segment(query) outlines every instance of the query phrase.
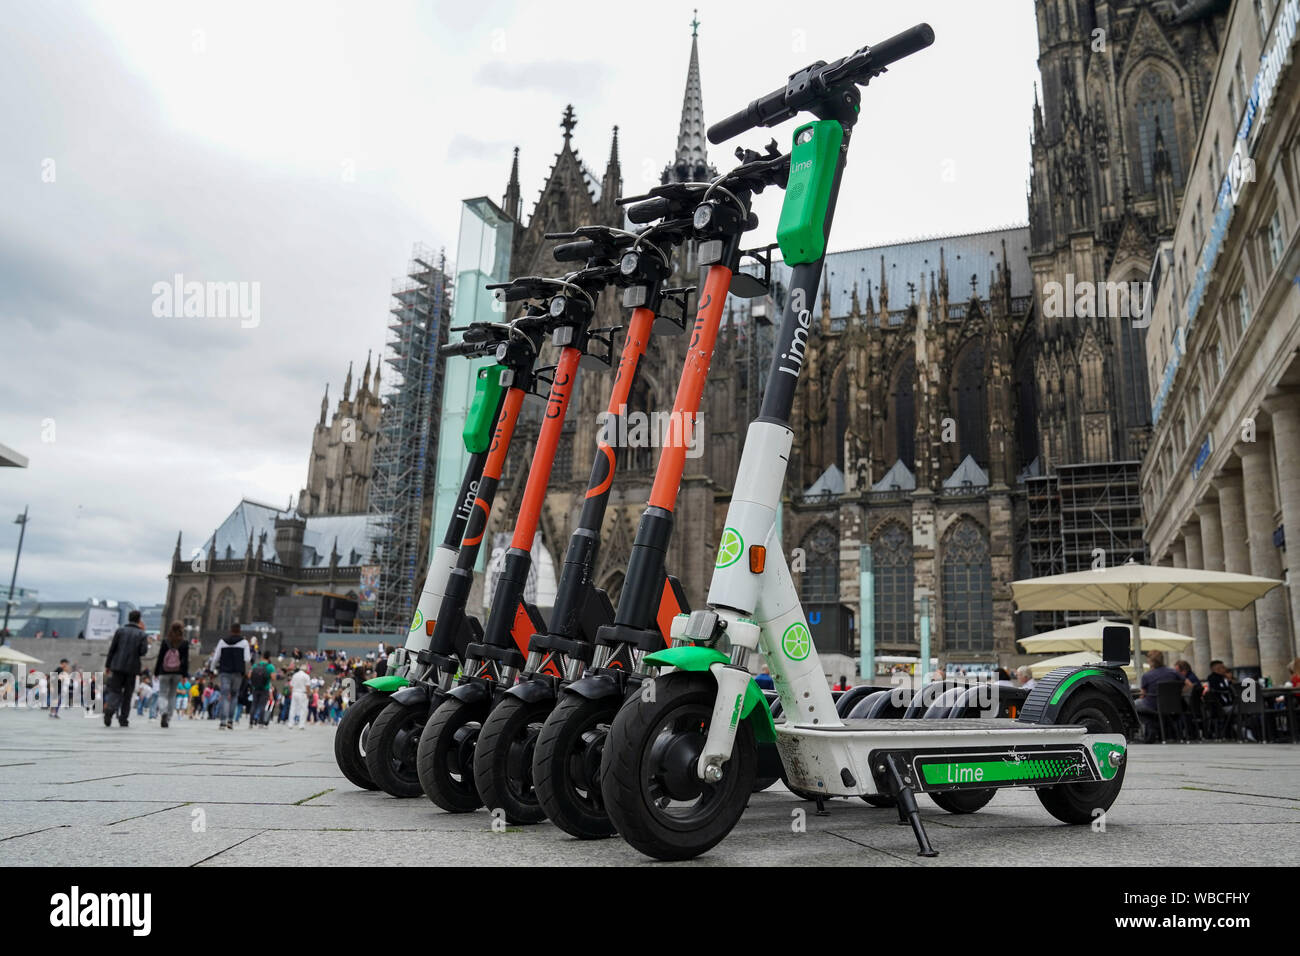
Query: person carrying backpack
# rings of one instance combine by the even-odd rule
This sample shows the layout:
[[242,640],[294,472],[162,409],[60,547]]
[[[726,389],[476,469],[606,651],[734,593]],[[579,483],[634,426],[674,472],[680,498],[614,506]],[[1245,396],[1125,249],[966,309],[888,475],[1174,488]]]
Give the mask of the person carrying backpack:
[[177,698],[178,686],[188,670],[189,644],[184,638],[183,627],[179,622],[173,622],[170,626],[166,637],[161,644],[159,655],[154,670],[158,683],[158,705],[161,713],[160,726],[164,728],[169,726],[170,716]]
[[275,669],[271,662],[271,651],[263,651],[261,660],[253,667],[250,677],[250,684],[252,692],[252,700],[250,722],[250,726],[269,726],[266,716],[266,709]]
[[220,692],[219,716],[221,729],[232,729],[236,705],[244,680],[248,677],[251,651],[248,641],[241,636],[239,623],[231,623],[230,634],[219,642],[213,653],[212,661],[218,673]]

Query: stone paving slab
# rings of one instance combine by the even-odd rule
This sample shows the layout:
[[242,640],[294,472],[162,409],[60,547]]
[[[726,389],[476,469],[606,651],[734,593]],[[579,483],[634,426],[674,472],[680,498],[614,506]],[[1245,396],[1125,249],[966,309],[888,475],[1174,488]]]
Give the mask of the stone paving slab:
[[[548,824],[494,832],[488,813],[446,814],[421,797],[405,801],[354,787],[337,771],[332,755],[333,727],[219,730],[215,722],[182,720],[168,730],[137,717],[126,730],[85,719],[50,720],[38,711],[0,710],[0,866],[76,864],[246,866],[317,864],[323,859],[361,865],[606,865],[644,865],[649,861],[618,840],[576,841]],[[1291,744],[1135,745],[1121,798],[1107,815],[1105,833],[1060,824],[1048,816],[1031,791],[1002,791],[980,814],[951,816],[920,797],[923,816],[939,858],[919,859],[909,827],[897,825],[896,813],[854,800],[828,800],[828,816],[818,816],[812,803],[797,800],[780,785],[753,797],[740,825],[717,849],[688,865],[1000,866],[1154,864],[1282,864],[1290,861],[1276,849],[1300,844],[1300,748]]]

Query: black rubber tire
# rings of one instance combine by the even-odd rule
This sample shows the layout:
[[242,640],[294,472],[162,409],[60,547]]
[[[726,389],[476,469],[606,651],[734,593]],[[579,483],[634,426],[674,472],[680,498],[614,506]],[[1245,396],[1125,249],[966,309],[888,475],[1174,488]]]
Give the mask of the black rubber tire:
[[428,717],[426,705],[409,705],[390,700],[372,721],[366,740],[365,766],[369,775],[379,789],[397,798],[411,798],[420,796],[423,792],[416,769],[416,753],[419,738]]
[[546,819],[533,785],[533,754],[542,725],[552,709],[553,700],[548,698],[530,703],[507,693],[496,704],[482,726],[474,752],[473,772],[476,789],[485,806],[492,810],[501,809],[510,824],[536,824]]
[[[1107,811],[1118,796],[1121,789],[1127,765],[1127,755],[1112,780],[1087,784],[1064,784],[1036,789],[1036,794],[1044,807],[1051,815],[1065,823],[1077,825],[1091,824],[1096,810]],[[1123,723],[1118,709],[1102,690],[1084,686],[1068,697],[1055,722],[1059,725],[1074,724],[1085,726],[1090,733],[1123,734]]]
[[389,702],[389,694],[371,690],[345,709],[334,736],[334,753],[338,767],[348,781],[363,790],[378,790],[378,786],[369,775],[365,760],[365,743],[368,731],[375,717]]
[[862,800],[872,806],[878,808],[887,808],[896,806],[896,800],[893,796],[886,794],[871,794],[867,795],[861,795]]
[[[606,807],[617,831],[627,842],[642,853],[660,860],[688,860],[707,852],[727,836],[742,816],[753,788],[757,758],[753,728],[747,720],[739,724],[730,760],[725,764],[722,782],[713,786],[697,779],[693,769],[705,739],[718,688],[711,674],[679,671],[657,678],[655,700],[648,703],[634,696],[622,707],[611,726],[602,769],[601,787]],[[668,801],[693,802],[692,806],[669,812]]]
[[929,795],[936,805],[947,812],[955,814],[967,814],[977,812],[990,802],[996,794],[996,787],[970,790],[929,793]]
[[[547,818],[565,832],[579,839],[600,839],[612,836],[615,831],[606,811],[600,786],[599,769],[608,729],[622,703],[622,697],[614,696],[592,699],[571,692],[563,694],[543,725],[535,746],[533,770],[534,787],[541,807]],[[595,773],[595,780],[587,780],[587,773]]]
[[471,812],[483,806],[473,780],[473,751],[482,721],[486,715],[486,702],[468,704],[456,697],[449,697],[436,707],[426,724],[417,749],[417,773],[423,791],[435,805],[451,813]]

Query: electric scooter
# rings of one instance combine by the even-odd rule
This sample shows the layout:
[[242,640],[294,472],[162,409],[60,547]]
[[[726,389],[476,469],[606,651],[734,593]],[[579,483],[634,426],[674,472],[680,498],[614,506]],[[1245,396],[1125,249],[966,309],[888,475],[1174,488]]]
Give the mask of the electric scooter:
[[[591,329],[599,293],[618,274],[618,251],[635,237],[620,238],[611,233],[602,237],[612,255],[592,258],[587,266],[561,279],[524,278],[499,286],[507,299],[546,298],[545,308],[556,323],[552,342],[561,348],[512,536],[494,592],[486,632],[464,633],[464,601],[453,602],[450,586],[435,632],[435,642],[455,640],[460,666],[452,667],[446,656],[430,700],[431,706],[415,747],[415,765],[420,786],[431,801],[450,812],[468,812],[482,805],[472,779],[473,753],[478,731],[497,686],[511,686],[524,663],[530,637],[546,627],[537,614],[525,614],[524,590],[531,565],[531,551],[566,414],[580,365],[609,366],[616,329]],[[587,239],[556,248],[556,258],[585,257],[596,243],[594,230]],[[453,571],[454,589],[468,595],[469,576],[458,578]]]
[[[456,330],[465,333],[462,341],[441,346],[440,351],[445,356],[482,357],[501,353],[496,364],[485,366],[477,372],[474,394],[463,430],[463,439],[469,455],[456,505],[442,542],[431,555],[422,592],[404,645],[389,657],[389,674],[366,681],[367,691],[345,710],[334,737],[335,761],[348,780],[362,789],[380,789],[366,766],[366,744],[373,721],[388,703],[391,694],[411,684],[410,673],[428,646],[433,624],[448,579],[456,561],[488,457],[495,426],[504,410],[510,381],[522,381],[531,372],[540,342],[528,347],[528,325],[533,325],[533,336],[540,338],[542,316],[518,321],[512,326],[500,323],[478,323]],[[510,346],[512,337],[519,342]]]
[[685,464],[685,454],[699,409],[728,291],[749,297],[767,290],[765,280],[739,272],[742,234],[758,225],[750,207],[753,194],[770,185],[784,184],[789,162],[772,146],[766,156],[745,151],[741,166],[712,183],[676,183],[657,187],[628,212],[630,218],[657,215],[670,219],[690,217],[701,263],[709,264],[671,416],[673,435],[663,444],[649,501],[636,532],[615,621],[597,631],[595,656],[584,677],[562,688],[560,698],[537,735],[532,769],[535,791],[545,815],[560,828],[579,838],[600,838],[614,832],[603,806],[598,776],[608,727],[626,696],[637,693],[642,675],[639,663],[645,654],[665,648],[657,617],[665,573],[665,555],[673,527],[673,511]]
[[[756,773],[756,743],[774,740],[791,786],[818,795],[888,795],[895,799],[900,821],[910,824],[921,856],[934,856],[914,795],[1031,786],[1048,812],[1065,823],[1086,824],[1114,803],[1124,780],[1127,742],[1137,723],[1123,670],[1128,648],[1103,648],[1103,664],[1056,669],[1033,689],[1016,719],[845,719],[838,715],[783,553],[775,522],[794,433],[788,423],[808,336],[838,189],[861,98],[859,88],[896,61],[932,44],[933,31],[923,24],[829,64],[820,61],[795,74],[783,86],[708,130],[715,144],[757,126],[772,126],[805,111],[817,118],[795,129],[787,187],[776,237],[793,273],[760,414],[749,426],[706,606],[673,622],[673,648],[646,656],[646,663],[661,669],[646,693],[630,697],[612,723],[600,777],[604,803],[620,835],[639,851],[659,859],[688,859],[705,852],[727,836],[742,815]],[[747,666],[756,651],[767,662],[783,707],[783,721],[775,725]]]
[[[532,308],[511,323],[480,323],[467,329],[465,341],[444,346],[444,354],[476,355],[490,353],[496,357],[498,387],[504,391],[480,475],[474,488],[464,487],[447,539],[431,558],[440,575],[426,583],[407,641],[407,670],[385,686],[389,693],[368,703],[364,712],[371,722],[365,737],[365,771],[377,788],[397,797],[415,797],[422,793],[415,765],[415,746],[427,715],[432,677],[443,667],[458,667],[457,646],[452,638],[461,627],[476,628],[477,621],[463,613],[490,511],[525,397],[532,393],[542,371],[535,366],[545,337],[556,325],[544,308]],[[483,415],[470,414],[466,429],[481,427]],[[532,633],[532,619],[525,614],[526,633]],[[463,531],[459,540],[451,537],[456,525]],[[476,447],[482,444],[482,432],[475,431]],[[449,541],[458,540],[459,547],[452,553]],[[449,557],[452,567],[443,572]]]
[[[517,683],[508,689],[496,684],[489,717],[483,722],[474,748],[473,775],[478,794],[487,807],[502,809],[510,823],[535,823],[545,818],[532,786],[533,751],[540,726],[554,707],[560,686],[578,679],[592,659],[596,629],[613,621],[615,612],[605,592],[594,585],[601,529],[616,469],[617,453],[604,436],[626,416],[628,399],[653,334],[684,332],[688,290],[663,288],[673,269],[671,251],[691,234],[691,220],[685,218],[661,222],[637,235],[621,255],[615,285],[624,289],[623,305],[633,307],[580,517],[571,537],[547,631],[532,635],[526,664]],[[661,641],[665,641],[670,621],[687,606],[679,582],[669,574],[661,590],[658,614]],[[588,236],[594,258],[607,258],[616,251],[614,240],[630,236],[620,230],[616,234],[603,227],[586,227],[578,233]],[[642,219],[634,207],[630,216],[634,223]]]

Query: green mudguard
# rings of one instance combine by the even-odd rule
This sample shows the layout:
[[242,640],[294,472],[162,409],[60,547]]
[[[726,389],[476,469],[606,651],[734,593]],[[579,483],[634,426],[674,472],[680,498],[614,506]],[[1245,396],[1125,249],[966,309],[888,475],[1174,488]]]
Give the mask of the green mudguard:
[[[716,649],[700,646],[688,645],[669,648],[649,654],[644,659],[646,663],[661,666],[670,666],[681,671],[706,672],[715,663],[730,664],[730,658]],[[747,687],[741,717],[751,720],[756,740],[761,743],[774,743],[776,739],[774,725],[763,692],[752,678]]]

